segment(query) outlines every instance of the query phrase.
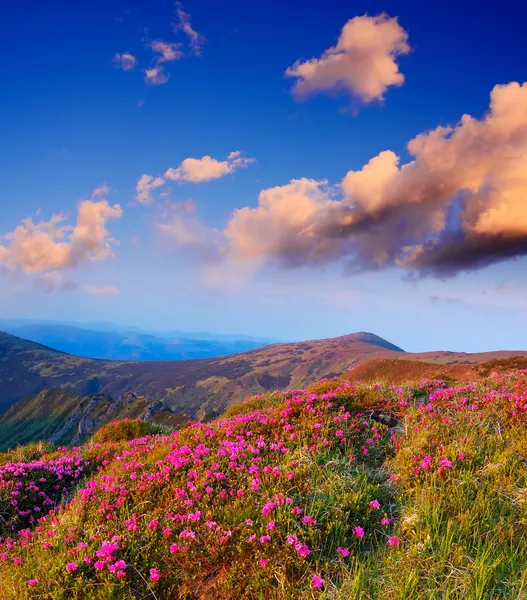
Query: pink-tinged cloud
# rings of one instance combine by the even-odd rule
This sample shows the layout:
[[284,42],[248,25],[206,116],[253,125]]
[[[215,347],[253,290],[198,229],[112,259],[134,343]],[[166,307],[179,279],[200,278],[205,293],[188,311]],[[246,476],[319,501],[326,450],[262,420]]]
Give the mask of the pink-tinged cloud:
[[176,14],[178,22],[174,24],[174,32],[182,31],[188,38],[191,51],[195,56],[199,56],[206,39],[204,35],[197,32],[191,25],[190,20],[190,16],[183,8],[181,2],[176,2]]
[[156,189],[165,184],[165,180],[161,177],[155,177],[147,174],[143,174],[138,181],[136,185],[136,201],[143,205],[149,205],[154,201],[153,193]]
[[408,143],[408,152],[414,159],[403,165],[395,152],[386,150],[371,159],[362,169],[348,172],[339,185],[329,186],[326,181],[302,179],[261,191],[256,208],[247,207],[236,210],[222,233],[221,254],[227,260],[250,261],[258,265],[269,262],[286,267],[340,262],[351,272],[399,267],[413,274],[447,277],[502,261],[527,255],[527,83],[496,86],[491,93],[489,111],[480,119],[465,114],[456,125],[437,128],[417,136]]
[[36,288],[46,293],[51,293],[59,291],[72,291],[78,289],[78,284],[74,281],[67,279],[60,271],[51,271],[35,279],[33,283]]
[[179,59],[184,55],[180,48],[182,44],[176,43],[171,43],[160,40],[155,41],[151,42],[150,46],[154,53],[158,54],[156,61],[157,65],[164,62],[171,62]]
[[164,71],[164,67],[162,65],[158,65],[151,68],[144,70],[144,79],[145,83],[152,85],[163,85],[169,81],[170,75]]
[[89,293],[93,295],[100,296],[115,296],[120,294],[120,290],[115,287],[111,286],[101,286],[103,287],[95,286],[85,286],[85,290]]
[[249,158],[243,157],[240,151],[235,151],[230,153],[224,161],[220,161],[209,156],[205,156],[200,159],[190,158],[185,159],[177,168],[171,168],[167,170],[164,176],[167,180],[182,182],[200,183],[209,181],[220,178],[226,175],[230,174],[239,169],[244,168],[255,162],[255,158]]
[[136,57],[131,54],[127,52],[122,53],[116,53],[113,58],[112,61],[115,67],[122,69],[124,71],[128,72],[132,71],[136,67],[137,61]]
[[170,203],[162,215],[162,219],[157,225],[159,231],[169,236],[178,246],[194,246],[202,249],[213,242],[213,233],[217,236],[218,232],[207,229],[199,220],[196,215],[197,209],[194,203],[190,199],[180,203]]
[[303,99],[318,93],[346,92],[352,99],[357,99],[365,104],[375,100],[382,101],[388,88],[402,85],[405,77],[399,70],[397,58],[410,52],[407,33],[399,24],[396,18],[391,18],[384,13],[373,17],[366,15],[352,18],[344,26],[336,45],[325,50],[320,57],[304,61],[300,60],[286,70],[286,76],[296,78],[293,88],[293,94],[298,99]]
[[65,225],[66,217],[62,214],[53,215],[49,221],[34,222],[32,218],[25,219],[14,231],[3,236],[6,243],[0,247],[0,262],[10,270],[20,269],[29,274],[38,274],[48,271],[56,271],[67,268],[73,268],[85,263],[104,259],[112,256],[111,244],[112,240],[106,227],[107,220],[121,217],[122,211],[119,205],[110,206],[107,200],[81,200],[78,206],[76,226]]

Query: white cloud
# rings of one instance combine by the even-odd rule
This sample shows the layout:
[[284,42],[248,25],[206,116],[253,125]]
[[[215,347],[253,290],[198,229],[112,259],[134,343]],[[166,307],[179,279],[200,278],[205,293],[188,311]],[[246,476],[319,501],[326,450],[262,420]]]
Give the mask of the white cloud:
[[286,70],[286,76],[296,78],[293,90],[294,95],[300,99],[322,92],[344,91],[351,97],[357,99],[366,104],[376,100],[382,100],[387,89],[392,86],[401,86],[405,80],[396,60],[399,56],[409,53],[410,48],[407,42],[408,34],[399,24],[396,18],[390,18],[385,13],[372,17],[365,15],[350,19],[344,26],[336,45],[325,50],[320,57],[304,61],[298,61]]
[[136,185],[136,199],[140,204],[145,205],[151,204],[153,200],[152,192],[159,187],[165,184],[165,180],[161,177],[155,177],[147,174],[143,174],[138,181]]
[[170,75],[165,72],[163,66],[158,65],[151,68],[144,70],[144,80],[147,84],[156,85],[163,85],[169,81]]
[[190,158],[184,159],[178,168],[171,168],[167,170],[164,176],[168,180],[180,182],[186,182],[199,183],[209,181],[220,178],[241,168],[244,168],[255,162],[254,158],[244,158],[238,150],[230,153],[225,161],[219,161],[209,156],[205,156],[200,159]]
[[193,54],[197,56],[201,55],[202,48],[205,42],[205,36],[193,29],[190,22],[190,15],[186,12],[184,10],[180,2],[176,2],[176,14],[178,19],[178,23],[174,24],[174,29],[176,32],[181,31],[185,33],[188,38],[190,47]]
[[350,271],[381,269],[400,267],[412,274],[446,277],[527,255],[527,84],[512,83],[495,86],[491,93],[489,111],[480,119],[465,114],[456,125],[436,128],[418,135],[408,143],[408,152],[414,158],[404,165],[394,152],[386,149],[358,170],[349,171],[338,186],[328,186],[326,181],[300,179],[262,191],[259,195],[257,208],[247,207],[236,210],[222,233],[221,253],[225,260],[250,261],[258,265],[271,261],[289,267],[340,262]]
[[150,47],[158,56],[155,63],[159,64],[165,62],[171,62],[180,59],[183,55],[182,51],[180,50],[181,44],[177,43],[171,43],[160,40],[155,41],[151,42]]
[[137,63],[136,57],[131,54],[127,52],[122,53],[116,53],[113,58],[113,62],[114,66],[123,70],[127,72],[132,71],[135,67]]
[[13,231],[3,236],[5,244],[0,246],[0,262],[10,270],[19,269],[30,275],[76,267],[84,263],[100,260],[112,256],[111,245],[112,240],[106,227],[107,220],[114,218],[118,218],[123,214],[119,205],[110,206],[107,200],[81,200],[78,206],[77,219],[75,226],[65,225],[66,217],[61,213],[52,216],[50,220],[35,223],[31,217],[26,219]]

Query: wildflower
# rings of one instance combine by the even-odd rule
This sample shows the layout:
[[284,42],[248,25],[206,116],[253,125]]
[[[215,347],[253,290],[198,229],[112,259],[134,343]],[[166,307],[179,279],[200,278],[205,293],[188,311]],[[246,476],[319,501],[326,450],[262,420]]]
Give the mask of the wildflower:
[[358,538],[361,539],[364,537],[364,533],[365,533],[363,528],[359,526],[356,526],[353,530],[354,535]]
[[317,589],[320,588],[324,585],[324,579],[316,575],[313,575],[312,580],[312,587]]
[[34,587],[39,584],[39,580],[37,579],[30,579],[28,582],[28,584],[29,586]]
[[369,503],[369,507],[373,509],[379,509],[380,507],[380,502],[379,504],[378,500],[374,500],[370,502]]
[[391,536],[388,540],[388,545],[392,547],[397,547],[400,545],[400,541],[397,536]]
[[94,568],[97,570],[102,570],[105,566],[105,562],[99,560],[94,563]]
[[266,527],[269,532],[275,528],[275,521],[270,521],[267,525]]
[[269,535],[265,535],[260,537],[260,544],[264,544],[272,539],[271,538]]
[[67,572],[73,572],[77,570],[77,568],[78,568],[76,563],[68,563],[65,568]]
[[264,568],[266,567],[268,563],[268,559],[262,559],[259,561],[259,565]]
[[344,557],[345,557],[349,556],[350,552],[348,548],[337,547],[337,553]]
[[149,578],[153,581],[157,581],[161,578],[161,574],[160,570],[153,568],[151,568]]
[[381,524],[381,525],[385,526],[390,524],[390,519],[387,517],[383,517],[380,522]]
[[156,519],[154,519],[150,521],[147,526],[147,529],[151,530],[155,529],[158,525],[159,521]]

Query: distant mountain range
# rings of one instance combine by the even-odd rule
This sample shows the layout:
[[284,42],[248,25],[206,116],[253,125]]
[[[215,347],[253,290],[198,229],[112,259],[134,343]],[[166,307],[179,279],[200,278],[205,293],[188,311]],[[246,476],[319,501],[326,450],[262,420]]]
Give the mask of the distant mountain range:
[[77,324],[47,322],[37,323],[20,320],[0,320],[0,330],[24,339],[39,343],[58,350],[81,357],[116,360],[150,361],[207,358],[242,352],[263,346],[271,340],[260,339],[241,336],[217,335],[205,332],[186,333],[175,331],[156,333],[146,332],[136,328],[123,328],[107,323]]
[[[205,359],[149,362],[98,360],[74,356],[0,331],[0,414],[0,448],[40,436],[67,441],[79,440],[97,424],[122,416],[140,416],[146,413],[151,420],[172,423],[188,417],[206,419],[219,415],[232,403],[240,401],[249,395],[275,389],[302,388],[315,381],[348,372],[369,361],[377,361],[387,373],[397,370],[392,364],[404,358],[405,369],[416,361],[429,364],[462,366],[518,356],[527,357],[527,351],[507,351],[472,354],[448,352],[408,353],[374,334],[362,332],[335,338],[302,342],[273,344],[233,355]],[[423,369],[423,376],[428,376],[430,369]]]

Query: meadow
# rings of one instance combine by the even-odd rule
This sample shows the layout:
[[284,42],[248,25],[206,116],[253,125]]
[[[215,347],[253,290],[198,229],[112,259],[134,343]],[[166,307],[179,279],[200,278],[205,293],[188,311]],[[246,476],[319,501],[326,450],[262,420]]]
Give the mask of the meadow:
[[518,370],[455,386],[439,380],[424,380],[399,386],[346,381],[342,378],[323,380],[307,389],[257,395],[229,409],[223,417],[209,422],[193,422],[173,433],[137,420],[120,420],[98,430],[89,442],[78,448],[57,448],[45,443],[31,444],[0,455],[0,599],[93,600],[120,599],[333,599],[527,599],[527,370]]

